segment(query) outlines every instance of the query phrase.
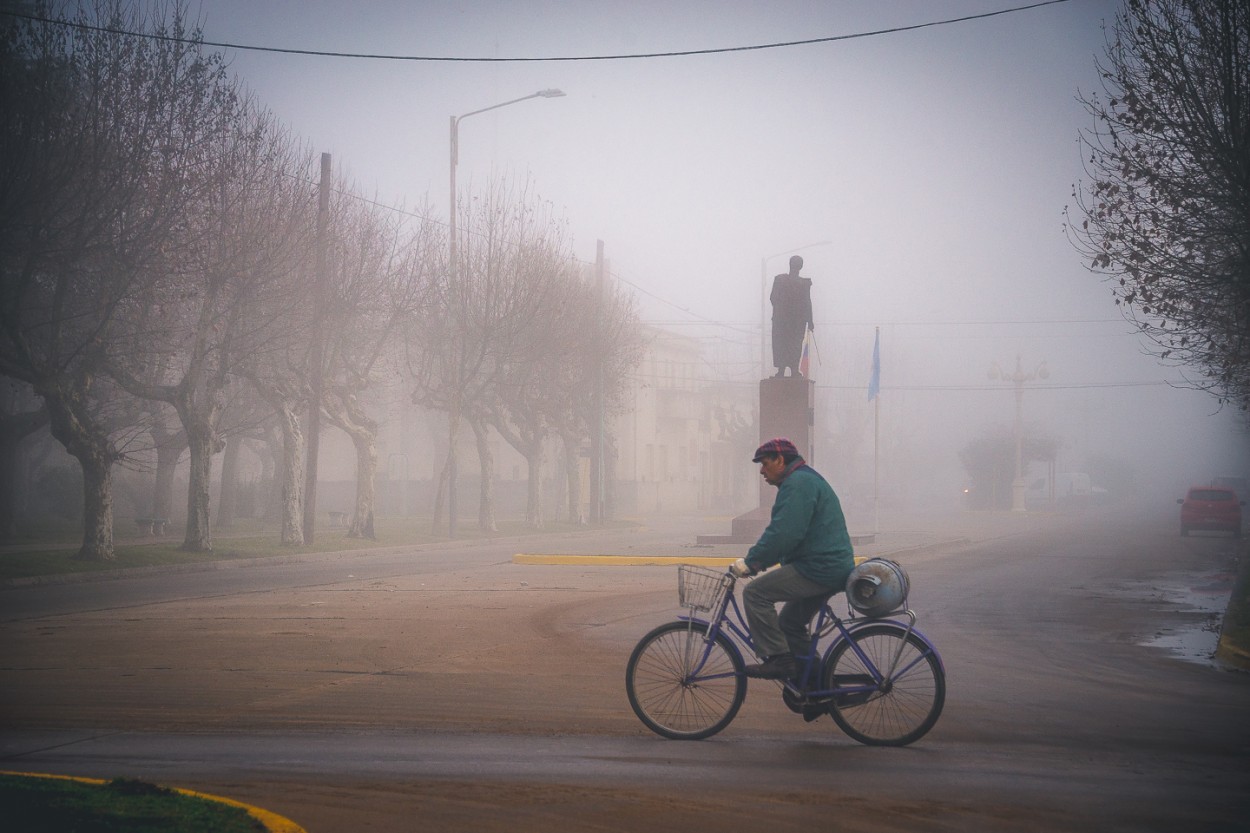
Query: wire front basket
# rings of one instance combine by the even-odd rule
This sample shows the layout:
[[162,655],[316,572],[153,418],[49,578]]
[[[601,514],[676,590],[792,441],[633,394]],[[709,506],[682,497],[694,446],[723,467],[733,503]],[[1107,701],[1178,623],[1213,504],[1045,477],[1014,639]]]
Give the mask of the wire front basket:
[[733,583],[732,576],[726,572],[688,565],[680,565],[678,580],[679,604],[694,611],[709,611],[718,607],[724,596]]

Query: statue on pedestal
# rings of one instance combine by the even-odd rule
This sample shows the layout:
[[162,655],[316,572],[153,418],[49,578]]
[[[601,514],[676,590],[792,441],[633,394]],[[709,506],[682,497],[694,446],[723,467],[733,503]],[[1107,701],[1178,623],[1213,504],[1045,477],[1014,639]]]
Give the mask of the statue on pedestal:
[[798,275],[804,263],[800,255],[790,257],[788,273],[779,274],[775,277],[770,296],[772,307],[772,345],[773,363],[777,371],[774,378],[786,375],[800,376],[799,365],[803,342],[807,329],[815,330],[812,318],[811,290],[812,280]]

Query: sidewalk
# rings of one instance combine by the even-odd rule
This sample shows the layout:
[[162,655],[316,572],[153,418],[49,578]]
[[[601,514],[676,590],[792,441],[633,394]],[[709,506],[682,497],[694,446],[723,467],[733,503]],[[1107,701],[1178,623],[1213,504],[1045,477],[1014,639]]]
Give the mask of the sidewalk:
[[[647,545],[640,541],[639,546],[612,552],[595,550],[592,542],[547,539],[533,541],[534,547],[514,555],[514,563],[614,566],[641,566],[683,563],[707,566],[725,566],[744,556],[753,542],[712,542],[730,529],[731,517],[661,517],[636,518],[640,532],[670,537],[671,543]],[[979,512],[961,511],[946,515],[915,515],[897,519],[876,532],[851,529],[856,558],[893,557],[909,553],[996,539],[1064,522],[1064,516],[1046,513]]]

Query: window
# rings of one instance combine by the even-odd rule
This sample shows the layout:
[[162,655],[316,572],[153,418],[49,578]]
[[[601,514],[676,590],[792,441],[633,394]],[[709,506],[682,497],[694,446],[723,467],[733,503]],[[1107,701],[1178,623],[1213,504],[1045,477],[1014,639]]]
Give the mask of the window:
[[1234,494],[1230,491],[1219,489],[1192,489],[1189,496],[1190,500],[1205,501],[1234,501]]

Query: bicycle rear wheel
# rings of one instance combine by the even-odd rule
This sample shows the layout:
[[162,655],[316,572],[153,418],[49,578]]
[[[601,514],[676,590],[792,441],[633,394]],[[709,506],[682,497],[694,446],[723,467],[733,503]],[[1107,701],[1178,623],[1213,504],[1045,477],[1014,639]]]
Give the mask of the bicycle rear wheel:
[[698,622],[671,622],[656,628],[641,639],[630,656],[626,670],[626,689],[631,707],[644,724],[659,735],[672,739],[701,740],[719,732],[733,720],[745,698],[746,686],[741,655],[722,633],[710,645],[706,642],[708,626]]
[[882,746],[904,746],[917,740],[929,731],[937,721],[944,705],[945,679],[941,664],[932,649],[919,637],[896,625],[881,624],[866,626],[852,632],[849,638],[834,645],[825,667],[825,689],[874,684],[873,673],[852,647],[852,641],[880,674],[894,673],[882,685],[870,691],[840,695],[831,699],[829,711],[835,722],[849,736],[862,744]]

